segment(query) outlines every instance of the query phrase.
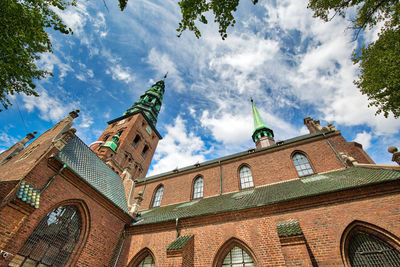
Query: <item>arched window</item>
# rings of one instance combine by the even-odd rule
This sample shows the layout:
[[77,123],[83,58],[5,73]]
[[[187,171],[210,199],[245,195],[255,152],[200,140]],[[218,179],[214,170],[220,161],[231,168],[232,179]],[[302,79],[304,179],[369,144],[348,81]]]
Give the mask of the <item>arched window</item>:
[[141,154],[143,158],[146,158],[147,153],[149,149],[150,148],[146,145],[145,145]]
[[153,257],[150,254],[146,256],[138,265],[138,267],[155,267],[155,265]]
[[156,207],[160,206],[162,200],[163,190],[164,192],[164,188],[161,184],[161,186],[159,186],[154,196],[153,205],[151,206]]
[[66,206],[61,206],[48,213],[47,215],[37,226],[18,253],[13,259],[10,264],[10,266],[39,266],[43,267],[50,266],[65,266],[74,248],[78,241],[81,231],[82,222],[81,221],[81,215],[76,206],[70,205]]
[[242,189],[249,188],[254,186],[253,181],[252,175],[251,171],[249,167],[245,165],[241,167],[239,172],[241,187]]
[[132,145],[135,147],[133,148],[137,148],[138,144],[140,140],[141,139],[139,135],[137,134],[134,139],[132,143]]
[[237,246],[234,246],[228,253],[225,257],[222,263],[221,267],[255,267],[254,263],[252,259],[244,250]]
[[400,252],[387,243],[382,240],[376,236],[362,231],[359,231],[350,237],[348,248],[348,255],[350,264],[352,267],[371,266],[400,266]]
[[300,177],[310,175],[314,173],[309,162],[307,158],[304,154],[297,152],[293,154],[292,159],[296,169],[299,176]]
[[203,187],[204,181],[203,183],[203,179],[201,176],[197,178],[196,179],[193,186],[193,199],[202,198],[203,196]]

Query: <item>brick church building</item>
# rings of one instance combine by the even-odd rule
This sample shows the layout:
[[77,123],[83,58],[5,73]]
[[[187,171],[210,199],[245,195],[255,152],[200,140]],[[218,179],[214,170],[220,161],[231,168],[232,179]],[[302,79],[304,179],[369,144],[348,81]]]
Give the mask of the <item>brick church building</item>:
[[[400,266],[400,167],[396,165],[376,165],[358,143],[346,141],[333,125],[321,126],[319,122],[310,118],[303,119],[310,133],[283,141],[277,141],[272,130],[265,125],[252,100],[252,107],[255,128],[252,137],[256,148],[149,177],[145,177],[161,136],[155,128],[165,89],[164,79],[159,81],[143,94],[137,102],[120,117],[111,120],[99,139],[88,147],[76,134],[72,121],[79,115],[79,111],[74,111],[46,132],[35,138],[36,133],[31,133],[0,155],[0,266],[28,267],[63,266],[113,267],[188,266],[206,267],[287,266]],[[392,160],[400,164],[400,152],[391,146]]]

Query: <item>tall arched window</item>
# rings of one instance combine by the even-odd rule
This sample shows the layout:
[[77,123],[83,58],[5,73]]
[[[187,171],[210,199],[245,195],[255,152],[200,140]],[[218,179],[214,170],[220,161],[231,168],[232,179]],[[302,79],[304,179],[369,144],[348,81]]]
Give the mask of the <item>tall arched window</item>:
[[67,206],[61,206],[50,212],[37,226],[18,253],[13,259],[10,264],[10,266],[39,266],[43,267],[50,266],[65,266],[74,248],[78,241],[81,231],[82,222],[81,221],[81,215],[76,206],[69,205]]
[[309,162],[307,158],[304,154],[297,152],[293,154],[292,159],[296,169],[299,176],[300,177],[310,175],[314,173]]
[[159,186],[154,196],[153,205],[151,206],[156,207],[160,206],[162,200],[163,190],[164,192],[164,188],[161,184],[161,186]]
[[193,186],[193,199],[202,198],[203,196],[203,187],[204,181],[203,183],[203,179],[201,176],[197,178],[196,179]]
[[228,253],[225,257],[223,261],[221,266],[224,267],[255,267],[254,263],[252,259],[244,250],[237,246],[234,246]]
[[249,167],[245,165],[241,167],[239,172],[241,187],[242,189],[249,188],[254,186],[253,181],[252,175],[251,171]]
[[138,267],[155,267],[155,265],[153,257],[149,254],[138,264]]
[[352,267],[373,266],[400,266],[400,252],[398,251],[390,245],[379,238],[369,233],[359,231],[350,237],[348,248],[348,255],[350,264]]

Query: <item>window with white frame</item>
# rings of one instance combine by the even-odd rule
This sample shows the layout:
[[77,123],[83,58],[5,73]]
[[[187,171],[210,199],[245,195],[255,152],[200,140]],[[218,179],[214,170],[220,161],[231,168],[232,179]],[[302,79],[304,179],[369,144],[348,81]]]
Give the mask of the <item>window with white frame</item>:
[[138,265],[138,267],[155,267],[155,263],[153,258],[150,254],[146,256]]
[[249,188],[254,186],[253,181],[252,174],[250,168],[247,166],[242,166],[240,169],[239,173],[241,186],[242,189]]
[[224,260],[222,264],[222,267],[255,267],[254,263],[252,259],[244,250],[237,246],[235,246],[229,251]]
[[204,182],[202,177],[198,177],[195,181],[194,183],[193,194],[193,199],[202,198],[203,196],[203,188]]
[[163,186],[159,186],[155,194],[153,203],[153,207],[157,207],[160,206],[161,202],[164,189],[164,187]]
[[304,154],[298,152],[293,155],[292,159],[299,176],[300,177],[310,175],[314,173],[309,162],[307,158]]

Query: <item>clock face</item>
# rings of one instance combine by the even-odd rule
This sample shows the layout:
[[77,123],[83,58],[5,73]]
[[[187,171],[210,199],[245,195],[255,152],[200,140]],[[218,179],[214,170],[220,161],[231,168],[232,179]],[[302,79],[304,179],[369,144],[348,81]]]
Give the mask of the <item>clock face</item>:
[[147,131],[150,136],[152,132],[152,130],[150,126],[149,126],[146,127],[146,131]]
[[119,120],[118,125],[119,125],[123,124],[125,121],[125,119],[124,119],[120,121]]

